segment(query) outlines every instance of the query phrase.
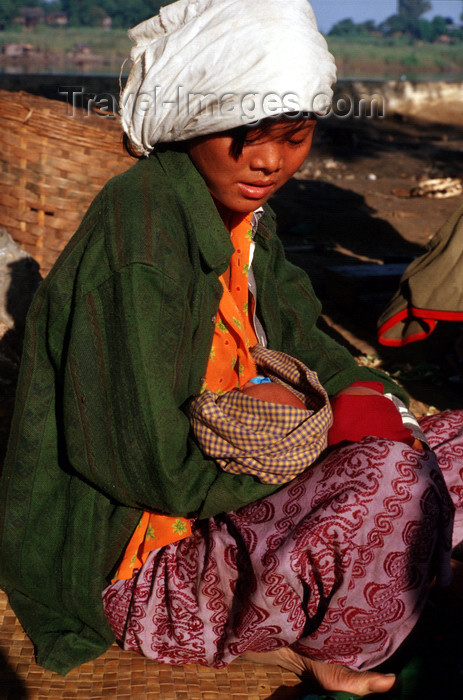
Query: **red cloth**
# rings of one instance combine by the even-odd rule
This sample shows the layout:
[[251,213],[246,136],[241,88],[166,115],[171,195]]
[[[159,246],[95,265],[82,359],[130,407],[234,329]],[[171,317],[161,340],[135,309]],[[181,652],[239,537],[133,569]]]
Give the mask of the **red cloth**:
[[[375,436],[405,443],[412,446],[414,442],[414,438],[410,429],[404,426],[399,412],[391,400],[383,396],[370,394],[358,395],[345,394],[331,400],[333,415],[333,424],[328,433],[328,445],[332,446],[344,441],[356,442],[367,436]],[[360,381],[350,385],[354,387],[364,387],[383,392],[383,385],[379,382],[364,382]]]

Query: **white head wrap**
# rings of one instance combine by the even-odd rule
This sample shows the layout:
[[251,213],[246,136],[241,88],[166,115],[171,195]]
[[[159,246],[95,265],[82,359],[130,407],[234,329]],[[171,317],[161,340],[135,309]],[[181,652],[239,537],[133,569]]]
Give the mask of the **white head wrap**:
[[333,56],[329,53],[326,42],[318,30],[313,10],[307,0],[180,0],[160,9],[159,14],[129,30],[129,36],[135,44],[131,52],[133,65],[121,98],[121,115],[123,127],[134,147],[147,156],[157,142],[178,141],[233,128],[285,112],[307,112],[326,113],[329,109],[336,72]]

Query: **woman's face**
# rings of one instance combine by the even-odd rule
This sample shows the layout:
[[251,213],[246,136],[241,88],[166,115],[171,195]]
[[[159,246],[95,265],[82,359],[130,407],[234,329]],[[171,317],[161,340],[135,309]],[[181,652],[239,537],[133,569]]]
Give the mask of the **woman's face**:
[[190,143],[188,149],[190,157],[197,169],[204,179],[212,195],[218,203],[233,212],[248,213],[258,208],[296,172],[307,156],[311,146],[315,120],[305,120],[295,133],[293,123],[275,123],[266,134],[254,136],[251,129],[244,144],[242,152],[236,159],[231,153],[232,137],[224,132],[194,139]]

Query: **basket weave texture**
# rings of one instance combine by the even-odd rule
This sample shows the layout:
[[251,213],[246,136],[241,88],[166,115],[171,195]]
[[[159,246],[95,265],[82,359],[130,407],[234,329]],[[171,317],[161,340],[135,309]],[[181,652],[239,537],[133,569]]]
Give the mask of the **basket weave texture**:
[[259,700],[272,697],[287,700],[300,697],[300,683],[295,675],[278,667],[236,661],[222,671],[195,665],[173,666],[156,663],[134,653],[122,651],[115,644],[100,658],[76,668],[65,678],[35,665],[32,645],[24,633],[7,601],[6,595],[0,591],[0,699],[5,700],[98,700],[104,699],[131,700]]
[[16,93],[0,90],[0,224],[40,264],[42,276],[48,272],[66,243],[76,230],[90,202],[108,179],[128,168],[135,161],[123,151],[119,120],[99,116],[76,109],[74,115],[71,105],[22,92]]

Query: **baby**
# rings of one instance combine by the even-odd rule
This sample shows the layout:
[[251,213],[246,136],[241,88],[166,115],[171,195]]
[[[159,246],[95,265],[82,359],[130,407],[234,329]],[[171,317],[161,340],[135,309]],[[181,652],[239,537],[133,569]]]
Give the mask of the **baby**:
[[[188,410],[195,437],[204,453],[215,460],[226,471],[236,474],[251,474],[264,483],[282,484],[288,482],[315,462],[326,448],[346,442],[356,442],[367,436],[376,436],[404,443],[417,449],[422,449],[420,438],[422,434],[416,421],[396,397],[384,396],[382,383],[378,381],[358,382],[345,388],[329,399],[316,374],[290,356],[257,346],[252,350],[259,353],[262,362],[272,378],[259,374],[238,389],[219,394],[207,390],[190,402]],[[290,369],[281,370],[285,362]],[[405,415],[407,424],[403,422],[401,413]]]
[[[418,424],[407,410],[407,425],[402,419],[397,398],[394,402],[383,394],[381,382],[358,382],[342,390],[330,400],[333,411],[333,424],[328,433],[328,445],[334,445],[344,441],[355,442],[368,435],[386,438],[405,443],[416,449],[423,449],[423,439]],[[240,388],[242,392],[259,400],[306,409],[305,405],[291,390],[264,377],[258,375]],[[376,397],[362,400],[360,397]]]

